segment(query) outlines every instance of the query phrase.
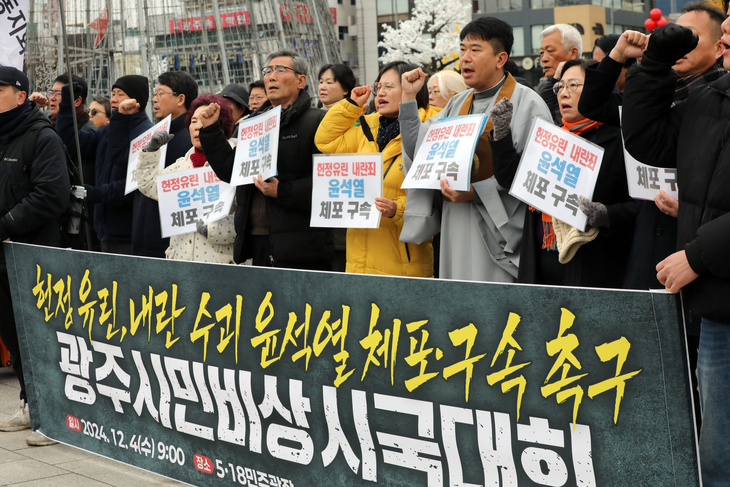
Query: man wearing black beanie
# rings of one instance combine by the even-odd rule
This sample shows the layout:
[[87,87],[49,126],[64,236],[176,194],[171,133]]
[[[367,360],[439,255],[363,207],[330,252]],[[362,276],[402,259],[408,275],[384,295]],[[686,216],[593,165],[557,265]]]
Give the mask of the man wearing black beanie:
[[[96,151],[96,162],[95,186],[85,185],[87,192],[87,202],[94,205],[94,228],[101,243],[101,251],[122,254],[131,254],[131,241],[133,210],[133,194],[124,195],[129,144],[135,138],[151,127],[151,123],[143,111],[149,98],[149,83],[146,77],[135,75],[125,75],[116,80],[112,87],[111,101],[112,113],[109,124],[99,129],[78,133],[83,156],[84,151]],[[68,86],[64,86],[56,124],[56,129],[71,153],[75,153],[75,142],[71,114],[70,91]],[[119,105],[127,99],[134,99],[140,107],[140,112],[132,116],[121,115],[118,111]],[[130,135],[121,135],[121,131]]]
[[126,94],[128,98],[135,99],[140,106],[139,110],[144,112],[149,98],[149,83],[148,79],[140,75],[125,75],[116,80],[112,87],[112,93],[116,87],[121,90]]

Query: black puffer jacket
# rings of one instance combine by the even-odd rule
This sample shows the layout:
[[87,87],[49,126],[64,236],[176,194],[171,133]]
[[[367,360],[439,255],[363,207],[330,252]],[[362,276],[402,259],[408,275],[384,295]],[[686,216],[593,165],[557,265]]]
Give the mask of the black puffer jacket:
[[[10,237],[11,241],[52,246],[59,246],[62,242],[59,218],[67,209],[69,204],[70,185],[63,143],[51,126],[46,116],[41,114],[33,102],[33,107],[29,114],[15,125],[12,129],[0,134],[0,241]],[[33,160],[24,160],[24,146],[28,144],[33,145],[31,137],[35,139],[34,148],[29,152],[34,154]],[[0,271],[6,270],[2,246],[0,246]],[[43,127],[40,131],[30,130],[38,127]]]
[[695,315],[730,325],[730,259],[728,252],[730,245],[730,132],[730,75],[726,75],[703,88],[691,92],[685,103],[671,107],[677,76],[670,68],[647,71],[645,67],[638,65],[628,71],[624,96],[624,132],[627,149],[638,159],[648,164],[660,166],[668,161],[676,164],[679,191],[678,248],[685,250],[689,265],[700,276],[682,290],[690,317]]
[[[326,112],[310,107],[310,96],[303,89],[291,106],[282,113],[277,164],[279,185],[277,198],[266,197],[266,209],[269,225],[269,235],[274,266],[306,268],[310,264],[315,268],[321,268],[322,263],[329,263],[335,253],[330,229],[310,227],[313,155],[319,152],[314,143],[314,135]],[[208,127],[201,129],[199,135],[201,145],[210,165],[222,180],[230,182],[236,152],[227,142],[218,122]],[[236,239],[234,246],[234,261],[240,263],[251,257],[250,238],[250,207],[254,191],[259,191],[253,184],[237,186],[236,199],[238,205],[235,216]],[[268,101],[256,113],[260,114],[272,107]]]

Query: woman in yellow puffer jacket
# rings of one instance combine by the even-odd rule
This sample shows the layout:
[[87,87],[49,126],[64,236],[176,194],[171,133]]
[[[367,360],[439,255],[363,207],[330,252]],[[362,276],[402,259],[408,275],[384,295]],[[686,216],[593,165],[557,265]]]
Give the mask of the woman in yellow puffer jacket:
[[[371,93],[369,85],[354,88],[350,97],[331,107],[320,124],[315,136],[315,143],[320,151],[326,154],[337,153],[382,153],[383,163],[383,197],[376,198],[375,205],[383,215],[378,229],[351,228],[347,230],[347,259],[346,272],[387,275],[433,277],[433,247],[430,239],[421,244],[403,243],[399,241],[406,201],[406,191],[400,188],[404,178],[401,150],[401,141],[398,118],[401,95],[401,75],[418,67],[404,62],[398,61],[384,65],[372,87],[377,112],[360,117]],[[441,109],[428,106],[428,92],[425,84],[417,96],[420,117],[423,121],[437,114]],[[353,123],[360,118],[360,126],[353,127]]]

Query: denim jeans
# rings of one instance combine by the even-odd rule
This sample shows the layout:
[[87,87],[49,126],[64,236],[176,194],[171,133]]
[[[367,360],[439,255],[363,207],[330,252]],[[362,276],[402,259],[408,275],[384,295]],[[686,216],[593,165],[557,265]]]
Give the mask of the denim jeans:
[[701,473],[704,487],[730,487],[730,325],[715,322],[702,318],[698,360],[698,371],[702,417],[702,424],[699,443]]

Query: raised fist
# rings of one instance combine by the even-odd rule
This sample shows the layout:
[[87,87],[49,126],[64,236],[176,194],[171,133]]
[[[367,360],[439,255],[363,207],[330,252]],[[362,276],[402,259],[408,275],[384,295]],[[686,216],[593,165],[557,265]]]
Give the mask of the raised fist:
[[122,101],[119,105],[118,110],[120,114],[127,115],[132,115],[138,112],[140,108],[140,106],[135,99],[127,99]]
[[359,107],[363,108],[367,105],[371,92],[371,87],[367,85],[354,88],[351,93],[350,97]]

